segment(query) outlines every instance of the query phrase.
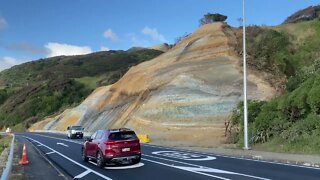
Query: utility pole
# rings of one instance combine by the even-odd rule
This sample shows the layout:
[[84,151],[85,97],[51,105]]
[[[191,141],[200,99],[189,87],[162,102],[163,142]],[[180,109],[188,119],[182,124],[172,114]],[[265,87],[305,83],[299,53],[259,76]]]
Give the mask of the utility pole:
[[243,35],[243,84],[244,102],[244,145],[243,149],[246,150],[250,149],[249,148],[248,143],[248,127],[247,102],[247,80],[246,63],[246,35],[245,10],[245,0],[243,0],[243,15],[242,19]]

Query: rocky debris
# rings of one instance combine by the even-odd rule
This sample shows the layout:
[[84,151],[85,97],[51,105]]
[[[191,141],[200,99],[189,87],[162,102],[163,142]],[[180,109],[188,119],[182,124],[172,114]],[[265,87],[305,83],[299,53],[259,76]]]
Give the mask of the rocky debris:
[[316,6],[311,6],[305,9],[299,11],[290,16],[285,20],[283,24],[291,23],[295,23],[303,21],[307,21],[315,19],[319,17],[320,17],[320,5]]

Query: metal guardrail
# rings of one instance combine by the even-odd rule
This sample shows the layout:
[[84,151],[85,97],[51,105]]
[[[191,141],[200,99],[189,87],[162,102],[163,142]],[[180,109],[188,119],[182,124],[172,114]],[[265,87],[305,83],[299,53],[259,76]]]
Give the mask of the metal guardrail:
[[1,178],[1,180],[8,180],[9,178],[12,167],[13,161],[14,145],[15,135],[13,134],[12,142],[11,143],[9,155],[8,157],[6,166],[2,173]]

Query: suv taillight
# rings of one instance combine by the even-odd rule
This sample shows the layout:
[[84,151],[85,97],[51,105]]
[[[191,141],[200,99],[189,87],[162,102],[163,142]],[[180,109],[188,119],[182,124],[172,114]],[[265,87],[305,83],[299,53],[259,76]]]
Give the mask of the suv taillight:
[[112,145],[116,144],[115,143],[114,141],[108,141],[103,143],[106,145],[106,149],[112,149]]

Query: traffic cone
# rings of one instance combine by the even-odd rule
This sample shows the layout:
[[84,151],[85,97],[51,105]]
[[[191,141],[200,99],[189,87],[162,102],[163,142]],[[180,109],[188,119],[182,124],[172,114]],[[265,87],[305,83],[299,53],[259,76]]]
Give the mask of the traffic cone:
[[26,146],[24,143],[23,150],[22,157],[20,161],[19,160],[19,164],[24,165],[28,164],[29,162],[27,159],[26,150]]

